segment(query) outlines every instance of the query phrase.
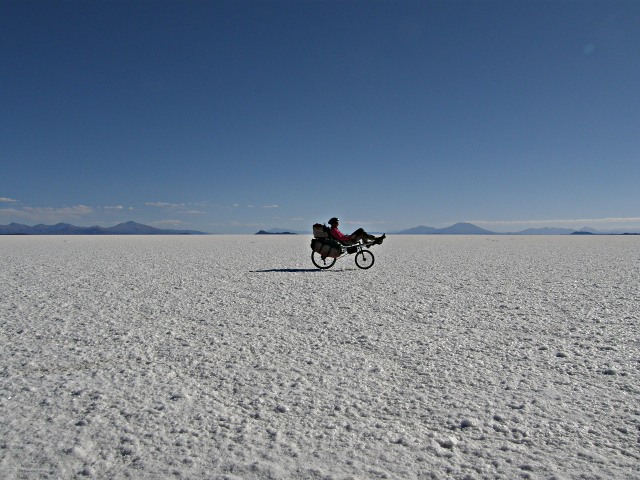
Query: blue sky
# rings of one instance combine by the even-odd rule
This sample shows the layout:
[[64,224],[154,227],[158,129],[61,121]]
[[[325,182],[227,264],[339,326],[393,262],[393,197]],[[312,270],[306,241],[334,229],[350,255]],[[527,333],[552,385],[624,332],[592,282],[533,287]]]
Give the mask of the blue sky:
[[373,231],[392,231],[419,225],[442,227],[464,220],[499,232],[546,226],[640,229],[640,1],[298,1],[9,1],[0,2],[0,224],[69,222],[78,225],[110,225],[130,220],[162,227],[198,229],[214,233],[252,233],[261,228],[310,229],[311,224],[339,215],[344,231],[361,226]]

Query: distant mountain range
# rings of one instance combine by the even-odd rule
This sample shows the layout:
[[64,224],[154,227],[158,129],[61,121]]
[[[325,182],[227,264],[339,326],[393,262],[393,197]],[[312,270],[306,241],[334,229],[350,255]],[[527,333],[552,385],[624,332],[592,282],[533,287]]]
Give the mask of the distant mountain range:
[[268,230],[261,230],[255,233],[255,235],[272,235],[276,234],[293,235],[303,235],[310,234],[310,231],[300,231],[291,229],[277,228],[273,228]]
[[[31,226],[15,223],[7,225],[0,225],[0,235],[205,235],[209,233],[199,231],[185,230],[161,229],[130,221],[110,227],[93,226],[89,227],[80,227],[65,223],[59,223],[55,225],[46,225],[42,224]],[[555,228],[548,228],[528,229],[516,232],[504,233],[493,232],[469,223],[464,222],[455,224],[445,228],[437,228],[426,226],[420,226],[390,233],[402,235],[573,235],[624,235],[639,235],[640,231],[600,231],[587,227],[578,230]],[[275,228],[267,230],[261,230],[255,235],[309,235],[311,231],[302,231]]]
[[457,223],[453,225],[445,228],[440,229],[426,226],[420,226],[396,232],[396,234],[427,235],[435,234],[448,235],[490,235],[495,233],[470,223]]
[[394,234],[427,235],[523,235],[568,235],[575,234],[582,235],[586,234],[603,235],[637,234],[640,232],[612,231],[600,231],[587,227],[581,229],[577,231],[572,229],[557,228],[543,227],[545,228],[528,229],[515,232],[503,233],[493,232],[482,228],[470,223],[457,223],[449,227],[439,229],[434,227],[420,226],[396,232]]
[[[443,228],[438,228],[427,226],[419,226],[399,231],[389,232],[390,234],[407,235],[570,235],[574,234],[579,235],[589,234],[598,235],[617,235],[628,234],[635,235],[640,234],[640,231],[599,231],[593,228],[588,227],[584,227],[577,231],[573,229],[544,227],[542,228],[531,228],[520,231],[504,233],[491,231],[467,222],[462,222]],[[286,230],[281,228],[275,228],[266,231],[262,230],[256,234],[275,234],[279,233],[300,234],[306,235],[312,233],[309,231]],[[381,232],[368,232],[374,234],[383,233]]]
[[255,233],[255,235],[297,235],[297,233],[288,231],[279,231],[279,229],[273,229],[268,231],[262,230],[261,230]]
[[130,221],[110,227],[90,226],[92,227],[80,227],[64,223],[59,223],[55,225],[45,225],[41,224],[33,226],[29,226],[16,223],[12,223],[8,225],[0,225],[0,235],[201,235],[207,233],[190,230],[182,230],[160,229]]

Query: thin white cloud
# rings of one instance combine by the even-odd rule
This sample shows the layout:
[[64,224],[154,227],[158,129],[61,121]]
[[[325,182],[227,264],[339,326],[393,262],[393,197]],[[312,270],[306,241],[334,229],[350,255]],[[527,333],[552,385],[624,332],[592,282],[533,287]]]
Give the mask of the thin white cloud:
[[124,211],[124,210],[131,211],[135,209],[132,207],[126,207],[121,205],[117,205],[115,206],[105,206],[103,207],[105,210],[109,210]]
[[10,208],[0,209],[0,216],[5,217],[9,217],[23,221],[28,221],[38,223],[54,223],[72,220],[85,216],[91,215],[95,212],[93,208],[85,205],[75,205],[77,206],[54,207],[34,207]]
[[152,222],[151,225],[154,226],[160,227],[165,226],[180,226],[184,224],[184,222],[180,220],[166,219],[167,220],[163,220]]
[[85,205],[76,205],[78,206],[62,207],[58,208],[52,207],[23,207],[22,210],[33,214],[54,215],[62,215],[79,216],[92,214],[95,210],[93,208]]
[[11,216],[19,215],[24,213],[24,212],[18,209],[12,208],[0,208],[0,216],[8,217]]
[[17,202],[17,200],[10,198],[4,197],[0,197],[0,202],[8,203],[12,203]]
[[160,208],[174,214],[202,215],[208,213],[203,211],[195,209],[188,209],[186,208],[197,206],[206,206],[205,204],[199,203],[180,203],[158,202],[148,202],[144,205]]
[[[256,209],[254,208],[271,209],[280,208],[279,204],[265,204],[261,205],[257,204],[249,203],[244,204],[240,203],[234,203],[229,206],[232,208],[239,208]],[[215,206],[224,208],[226,207],[219,205]]]
[[246,223],[235,221],[231,221],[230,224],[231,225],[235,227],[264,227],[267,226],[263,223]]
[[280,208],[279,204],[267,204],[259,205],[248,203],[250,204],[243,204],[235,203],[231,205],[231,207],[236,208],[242,208],[253,209],[257,208],[268,209],[273,209]]
[[183,203],[179,203],[157,202],[146,202],[145,205],[150,206],[162,208],[182,208],[186,206],[187,205]]

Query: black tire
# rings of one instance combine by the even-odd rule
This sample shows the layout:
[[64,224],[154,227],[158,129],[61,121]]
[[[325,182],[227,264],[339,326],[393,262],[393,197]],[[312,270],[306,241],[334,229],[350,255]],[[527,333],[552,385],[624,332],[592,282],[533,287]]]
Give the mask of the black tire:
[[328,257],[322,257],[320,253],[313,251],[311,257],[312,261],[315,266],[320,269],[328,269],[332,267],[336,262],[336,258]]
[[374,263],[375,259],[373,253],[368,250],[362,250],[356,254],[355,258],[355,262],[358,267],[362,269],[368,269],[372,267]]

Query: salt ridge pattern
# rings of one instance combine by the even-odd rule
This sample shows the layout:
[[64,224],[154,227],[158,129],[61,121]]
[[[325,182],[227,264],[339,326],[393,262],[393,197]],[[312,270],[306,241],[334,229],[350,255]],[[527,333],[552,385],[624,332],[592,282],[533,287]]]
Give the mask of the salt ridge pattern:
[[359,270],[347,256],[326,272],[312,267],[307,237],[208,236],[204,237],[2,237],[0,241],[0,478],[328,478],[342,479],[495,478],[640,478],[640,345],[638,332],[640,243],[631,237],[391,237],[374,250],[377,262],[371,270]]

